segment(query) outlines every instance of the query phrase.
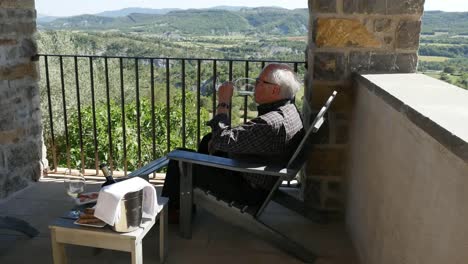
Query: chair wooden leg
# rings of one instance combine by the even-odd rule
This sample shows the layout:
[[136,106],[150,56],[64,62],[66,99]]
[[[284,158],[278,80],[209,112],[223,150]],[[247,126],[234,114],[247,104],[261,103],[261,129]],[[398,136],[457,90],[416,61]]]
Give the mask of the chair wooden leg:
[[160,242],[159,240],[160,263],[164,263],[168,248],[168,208],[166,203],[160,213]]
[[316,260],[316,255],[312,253],[307,249],[263,223],[249,214],[237,211],[224,202],[222,201],[217,201],[213,196],[207,195],[202,190],[195,189],[194,194],[196,203],[211,213],[227,222],[245,229],[250,232],[255,234],[279,248],[307,263],[312,263]]
[[191,223],[192,219],[193,190],[192,181],[192,163],[179,162],[180,176],[180,220],[179,218],[180,224],[180,230],[181,236],[187,239],[191,239],[192,233]]

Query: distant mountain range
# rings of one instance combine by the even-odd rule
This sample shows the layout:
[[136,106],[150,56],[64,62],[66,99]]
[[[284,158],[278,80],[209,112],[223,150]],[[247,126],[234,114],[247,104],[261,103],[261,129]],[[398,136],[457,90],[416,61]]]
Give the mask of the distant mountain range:
[[454,12],[432,11],[426,11],[422,19],[423,21],[423,25],[422,34],[435,34],[443,32],[451,34],[457,34],[468,35],[468,12]]
[[[142,32],[162,34],[201,34],[205,35],[222,34],[258,34],[281,35],[303,35],[307,33],[309,14],[308,9],[296,9],[292,10],[276,7],[265,7],[253,8],[238,6],[217,6],[212,8],[202,9],[160,9],[138,8],[128,8],[112,11],[107,11],[92,15],[83,15],[68,17],[55,17],[38,15],[38,29],[56,29],[93,30],[117,30],[127,32]],[[450,34],[459,34],[468,35],[468,12],[456,12],[426,11],[423,17],[423,34],[436,34],[440,32],[446,32]]]
[[130,8],[114,11],[109,11],[94,15],[84,15],[52,19],[38,16],[38,29],[105,30],[117,30],[122,31],[173,34],[202,34],[206,35],[219,34],[258,34],[265,33],[275,35],[306,35],[309,14],[308,9],[298,9],[292,10],[275,7],[247,8],[242,7],[219,6],[214,8],[204,9],[191,9],[187,10],[175,9],[150,9]]

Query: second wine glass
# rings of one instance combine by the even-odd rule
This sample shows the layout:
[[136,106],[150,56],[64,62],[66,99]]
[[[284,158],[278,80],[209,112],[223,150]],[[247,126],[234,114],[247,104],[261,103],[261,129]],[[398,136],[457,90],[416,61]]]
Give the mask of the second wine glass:
[[[65,173],[66,178],[64,180],[65,190],[68,196],[70,196],[76,203],[76,199],[79,195],[80,194],[84,192],[85,188],[85,184],[86,184],[84,176],[80,173],[77,175],[72,175],[71,170],[67,169]],[[70,212],[72,217],[77,217],[80,215],[80,211],[76,209]]]

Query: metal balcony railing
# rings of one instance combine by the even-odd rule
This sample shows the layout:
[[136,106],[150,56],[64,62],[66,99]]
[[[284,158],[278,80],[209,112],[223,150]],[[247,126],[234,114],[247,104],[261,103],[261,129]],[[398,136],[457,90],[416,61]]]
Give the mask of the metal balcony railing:
[[[83,171],[87,168],[95,168],[97,173],[99,162],[107,161],[113,169],[125,171],[133,170],[177,147],[196,148],[203,134],[208,132],[203,123],[209,120],[216,108],[216,87],[218,83],[243,77],[256,77],[267,63],[277,62],[289,64],[299,75],[305,72],[305,62],[293,61],[218,59],[102,56],[60,55],[40,54],[39,59],[42,77],[40,84],[45,142],[52,171],[56,171],[58,167],[74,168]],[[238,100],[232,116],[238,118],[235,122],[246,122],[253,114],[252,99],[245,96]]]

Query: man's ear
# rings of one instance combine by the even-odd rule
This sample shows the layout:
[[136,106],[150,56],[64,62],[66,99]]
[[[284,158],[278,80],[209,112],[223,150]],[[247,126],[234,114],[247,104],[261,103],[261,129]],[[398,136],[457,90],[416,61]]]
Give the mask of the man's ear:
[[276,85],[276,86],[273,87],[272,91],[272,95],[276,96],[280,95],[280,87]]

